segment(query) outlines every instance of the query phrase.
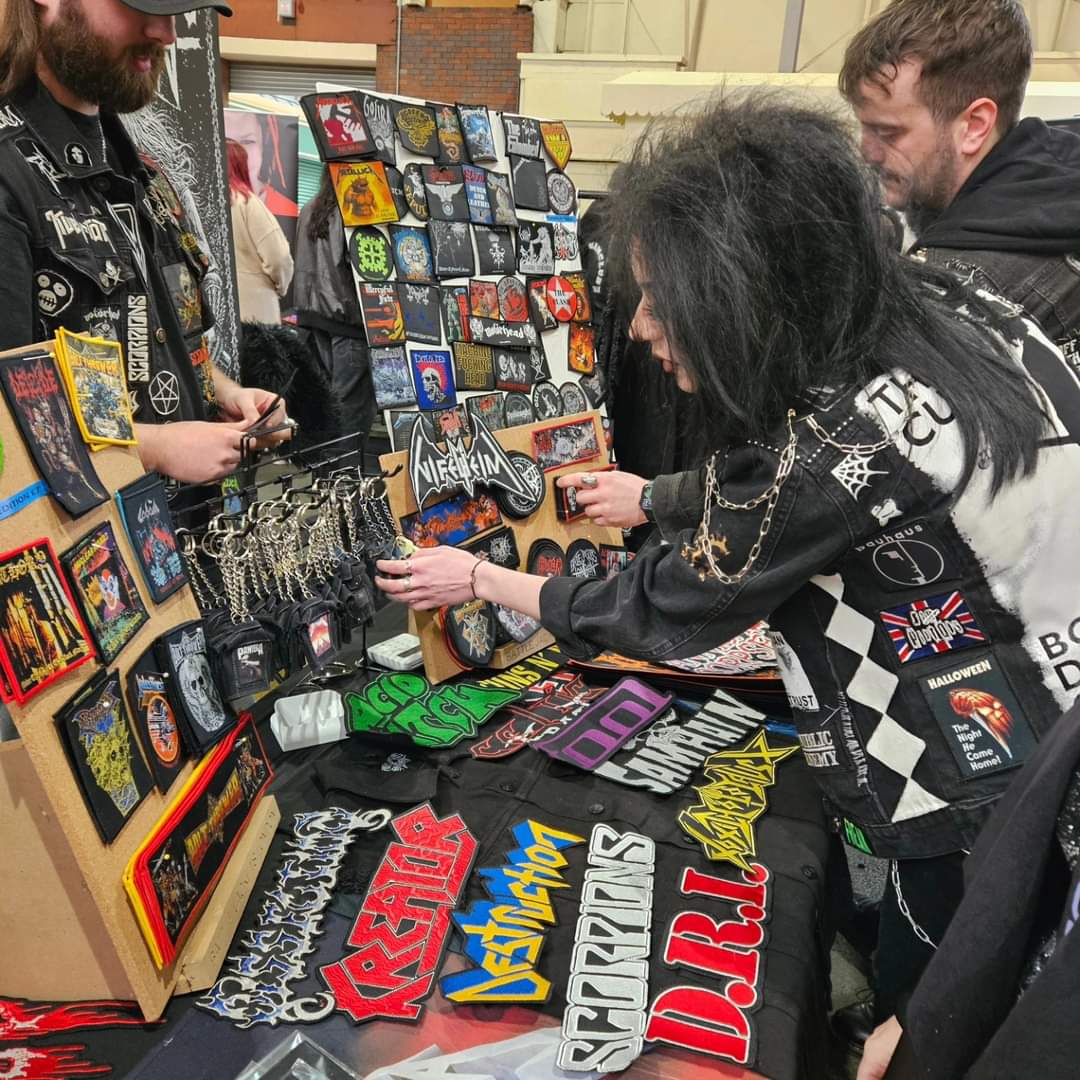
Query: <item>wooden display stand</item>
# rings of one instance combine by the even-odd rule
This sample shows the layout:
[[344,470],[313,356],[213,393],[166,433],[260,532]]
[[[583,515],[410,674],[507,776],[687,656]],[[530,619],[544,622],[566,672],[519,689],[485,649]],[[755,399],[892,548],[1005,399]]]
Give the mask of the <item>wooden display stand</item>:
[[[601,453],[595,460],[564,466],[546,473],[548,489],[539,509],[527,519],[504,518],[503,524],[513,529],[523,568],[531,545],[539,539],[552,539],[565,550],[576,539],[588,539],[594,544],[622,545],[623,539],[620,529],[595,525],[584,517],[569,523],[561,521],[557,515],[554,482],[559,476],[605,466],[610,462],[598,411],[592,411],[491,432],[505,451],[517,450],[532,455],[532,435],[534,431],[585,418],[592,418]],[[433,685],[463,673],[462,669],[450,655],[434,612],[410,612],[410,631],[420,638],[424,660],[425,675]],[[417,510],[408,472],[408,450],[381,456],[380,465],[384,473],[391,473],[400,466],[400,472],[386,480],[387,495],[393,516],[398,521]],[[504,669],[554,642],[554,636],[542,629],[522,644],[513,642],[497,650],[492,668]]]
[[[159,1018],[172,993],[203,989],[214,982],[281,815],[272,797],[260,801],[194,931],[172,965],[159,971],[151,958],[121,883],[123,870],[194,767],[189,761],[165,796],[154,789],[137,808],[111,845],[103,845],[53,723],[56,712],[100,667],[92,661],[63,676],[24,705],[8,705],[21,739],[0,744],[0,831],[5,877],[0,905],[0,994],[48,1000],[113,998],[136,999],[147,1019]],[[74,521],[48,496],[0,522],[0,551],[7,551],[48,535],[58,555],[103,520],[111,520],[118,543],[136,581],[150,617],[113,664],[126,684],[127,669],[161,633],[201,614],[188,587],[157,605],[150,599],[113,499]],[[0,497],[9,497],[40,478],[5,401],[0,396],[0,434],[6,459],[0,481]],[[90,456],[103,485],[110,494],[144,474],[134,447],[109,447]]]

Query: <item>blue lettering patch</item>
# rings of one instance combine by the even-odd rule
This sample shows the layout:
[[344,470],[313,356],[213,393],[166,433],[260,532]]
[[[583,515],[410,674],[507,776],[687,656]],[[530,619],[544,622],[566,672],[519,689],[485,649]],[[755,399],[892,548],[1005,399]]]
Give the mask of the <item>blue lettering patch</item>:
[[923,659],[944,653],[987,643],[988,639],[981,630],[961,593],[954,591],[949,593],[928,597],[882,611],[879,617],[901,663]]

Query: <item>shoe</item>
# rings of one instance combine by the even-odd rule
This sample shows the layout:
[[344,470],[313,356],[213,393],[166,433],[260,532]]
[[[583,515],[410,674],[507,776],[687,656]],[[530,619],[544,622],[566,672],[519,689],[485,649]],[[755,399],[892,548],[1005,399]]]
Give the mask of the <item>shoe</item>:
[[864,1001],[849,1005],[833,1013],[830,1019],[833,1030],[837,1037],[854,1049],[861,1050],[867,1039],[876,1027],[874,1020],[874,1010],[872,1002]]

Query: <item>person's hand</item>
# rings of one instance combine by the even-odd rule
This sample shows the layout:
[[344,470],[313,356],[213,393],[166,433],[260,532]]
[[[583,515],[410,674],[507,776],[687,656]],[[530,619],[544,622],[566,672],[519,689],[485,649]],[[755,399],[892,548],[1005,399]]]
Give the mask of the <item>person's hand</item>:
[[220,479],[235,471],[241,460],[241,439],[246,423],[183,421],[169,424],[137,424],[136,429],[140,459],[147,471],[156,471],[184,483],[203,483]]
[[462,603],[473,598],[472,575],[475,567],[478,574],[483,567],[476,567],[477,559],[470,552],[447,546],[419,549],[406,559],[377,561],[376,565],[380,575],[375,578],[375,584],[393,599],[405,603],[414,610],[423,610]]
[[[272,414],[267,415],[267,411],[279,395],[260,388],[244,387],[228,379],[222,379],[216,387],[218,406],[224,419],[231,422],[242,422],[245,428],[264,421],[263,427],[267,429],[278,427],[288,420],[285,401],[280,399]],[[262,449],[276,445],[291,437],[291,431],[281,431],[254,441],[253,448]]]
[[892,1016],[876,1028],[866,1041],[857,1073],[857,1080],[883,1080],[888,1069],[902,1034],[902,1028],[896,1016]]
[[[577,488],[577,502],[592,522],[598,525],[630,528],[648,522],[640,506],[642,490],[647,482],[644,478],[626,472],[612,471],[591,473],[587,471],[558,477],[557,484],[560,488]],[[594,477],[595,487],[584,484],[584,477]]]

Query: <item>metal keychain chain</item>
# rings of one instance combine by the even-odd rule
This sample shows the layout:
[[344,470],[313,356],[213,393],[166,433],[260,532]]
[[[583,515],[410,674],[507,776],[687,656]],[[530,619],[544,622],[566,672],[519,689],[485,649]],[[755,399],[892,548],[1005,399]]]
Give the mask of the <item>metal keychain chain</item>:
[[199,561],[195,536],[188,531],[179,532],[181,552],[187,572],[188,578],[200,610],[206,612],[225,606],[226,600],[211,583]]
[[925,944],[936,951],[937,946],[922,927],[915,920],[903,895],[901,887],[898,864],[898,860],[891,860],[891,867],[890,871],[892,884],[896,895],[898,907],[901,913],[905,918],[916,937]]

